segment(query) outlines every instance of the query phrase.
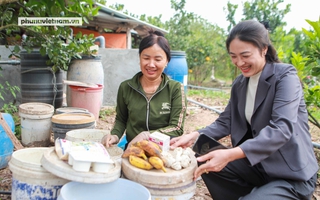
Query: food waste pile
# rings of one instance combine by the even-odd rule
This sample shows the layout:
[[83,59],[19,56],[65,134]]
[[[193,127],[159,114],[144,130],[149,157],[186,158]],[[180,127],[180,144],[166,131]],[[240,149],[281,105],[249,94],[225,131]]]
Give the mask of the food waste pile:
[[189,149],[184,149],[180,147],[173,150],[163,151],[158,144],[149,140],[143,140],[133,144],[125,150],[122,156],[124,158],[128,158],[130,164],[140,169],[149,170],[154,168],[166,172],[166,168],[170,168],[176,170],[181,170],[190,166],[191,162],[191,154]]

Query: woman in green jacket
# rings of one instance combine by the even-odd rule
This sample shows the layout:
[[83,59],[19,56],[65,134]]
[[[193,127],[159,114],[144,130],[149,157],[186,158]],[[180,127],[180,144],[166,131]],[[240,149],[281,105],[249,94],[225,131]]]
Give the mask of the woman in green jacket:
[[141,71],[137,73],[134,77],[121,83],[118,90],[117,100],[116,115],[115,123],[111,133],[102,138],[102,144],[108,147],[119,142],[119,138],[125,133],[129,145],[137,141],[148,139],[150,133],[157,131],[170,136],[174,137],[182,135],[186,111],[186,99],[184,91],[184,87],[181,83],[171,79],[162,72],[170,60],[170,47],[168,42],[162,33],[157,31],[149,31],[149,35],[142,39],[139,48],[140,67]]

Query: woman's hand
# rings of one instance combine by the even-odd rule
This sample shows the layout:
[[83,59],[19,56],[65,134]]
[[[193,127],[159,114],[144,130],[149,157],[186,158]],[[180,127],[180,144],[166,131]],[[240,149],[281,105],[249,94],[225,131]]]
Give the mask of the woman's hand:
[[201,165],[195,170],[194,175],[194,180],[195,180],[204,173],[209,173],[210,171],[214,172],[218,172],[222,170],[228,163],[237,159],[240,159],[245,157],[244,153],[240,147],[234,147],[236,148],[226,149],[221,149],[212,151],[202,156],[198,157],[197,156],[197,161],[200,162],[205,162],[205,163]]
[[185,134],[181,136],[173,138],[170,141],[170,145],[171,149],[174,149],[178,147],[186,148],[194,144],[194,143],[197,139],[199,135],[199,132],[195,131],[188,134]]
[[148,131],[144,131],[140,133],[132,140],[131,141],[128,145],[129,148],[132,144],[133,144],[140,141],[144,140],[148,140],[150,135],[150,132]]
[[117,135],[106,134],[101,140],[101,142],[105,147],[109,147],[113,145],[114,144],[115,144],[119,142],[119,139]]

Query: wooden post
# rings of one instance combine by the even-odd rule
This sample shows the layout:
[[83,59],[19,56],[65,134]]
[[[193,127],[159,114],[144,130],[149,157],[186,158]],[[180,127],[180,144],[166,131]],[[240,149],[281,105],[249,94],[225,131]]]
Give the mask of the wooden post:
[[3,128],[5,131],[5,132],[7,135],[11,140],[14,145],[15,149],[17,150],[22,149],[24,148],[20,142],[15,136],[12,132],[12,131],[3,117],[2,113],[0,113],[0,124]]

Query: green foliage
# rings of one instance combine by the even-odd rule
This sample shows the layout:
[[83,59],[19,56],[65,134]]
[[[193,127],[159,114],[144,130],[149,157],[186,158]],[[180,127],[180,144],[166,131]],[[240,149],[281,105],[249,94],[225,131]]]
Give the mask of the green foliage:
[[285,1],[283,0],[254,0],[250,3],[248,2],[244,2],[243,7],[243,13],[244,17],[243,20],[248,19],[256,19],[259,21],[268,21],[272,32],[278,27],[287,25],[286,24],[286,23],[283,19],[285,15],[286,14],[290,12],[290,10],[291,4],[287,4],[283,10],[279,10],[279,5]]
[[193,13],[189,13],[186,11],[184,9],[186,1],[185,0],[181,0],[181,2],[177,2],[176,0],[171,0],[171,6],[176,12],[169,22],[166,22],[165,27],[169,32],[166,36],[170,43],[171,49],[174,50],[179,50],[186,51],[187,48],[190,41],[188,39],[191,34],[192,36],[192,31],[190,30],[190,26],[194,21],[194,20],[197,16]]
[[196,83],[196,85],[200,85],[207,79],[211,76],[213,68],[215,72],[225,73],[223,74],[228,77],[230,73],[227,69],[230,69],[230,61],[224,47],[225,34],[223,30],[215,25],[211,24],[206,20],[192,13],[186,12],[184,8],[185,4],[185,0],[179,2],[172,0],[171,3],[172,7],[176,12],[172,18],[165,25],[165,29],[169,31],[169,32],[166,36],[170,43],[171,49],[185,51],[187,56],[187,60],[189,71],[189,79]]
[[313,30],[307,31],[309,30],[303,29],[303,31],[307,38],[305,44],[306,48],[305,55],[307,56],[306,67],[303,69],[305,73],[310,74],[303,79],[305,89],[305,97],[311,122],[320,128],[319,118],[314,117],[314,114],[319,115],[320,109],[320,80],[319,82],[320,76],[320,16],[318,21],[305,20],[312,26]]
[[[8,81],[5,81],[5,86],[1,84],[0,85],[0,99],[3,101],[5,101],[5,99],[4,95],[12,95],[15,99],[17,93],[20,92],[20,88],[17,86],[11,86]],[[2,108],[0,108],[0,112],[13,113],[17,111],[17,107],[12,103],[8,103],[10,104],[4,104]],[[0,69],[0,77],[2,77],[3,76],[1,72],[2,70],[1,66]]]
[[319,78],[320,78],[320,16],[318,21],[305,20],[313,27],[311,28],[315,29],[313,31],[309,31],[303,28],[303,31],[306,35],[308,39],[307,41],[306,39],[306,48],[307,46],[305,53],[307,57],[308,55],[309,60],[307,64],[313,65],[312,72],[311,70],[311,75],[315,76]]
[[3,113],[8,113],[12,115],[15,115],[13,114],[18,112],[18,110],[17,106],[12,103],[8,103],[10,104],[3,104],[5,105],[1,108],[0,112]]
[[230,23],[227,29],[229,32],[232,28],[232,27],[236,25],[236,23],[234,17],[236,11],[238,7],[238,5],[231,4],[228,0],[227,7],[227,9],[228,13],[226,18]]
[[315,117],[314,114],[319,115],[320,111],[320,84],[319,80],[315,77],[311,76],[310,73],[313,69],[305,65],[309,62],[309,58],[305,57],[304,57],[299,53],[297,54],[293,52],[292,55],[291,61],[292,63],[296,68],[298,72],[298,75],[303,84],[304,96],[307,107],[307,108],[309,115],[309,121],[320,128],[319,119],[320,118]]
[[[73,0],[66,1],[60,0],[56,1],[48,0],[44,0],[40,1],[36,0],[30,0],[26,1],[20,0],[14,3],[8,3],[0,6],[0,12],[6,14],[0,20],[2,19],[0,29],[2,38],[11,37],[18,43],[15,47],[12,51],[12,54],[18,56],[21,50],[20,42],[22,33],[26,34],[27,38],[22,43],[23,48],[29,52],[31,52],[34,48],[39,49],[42,55],[48,55],[50,62],[48,64],[53,66],[53,70],[55,71],[59,69],[67,70],[71,60],[73,57],[77,57],[78,55],[87,53],[89,45],[93,45],[92,39],[84,36],[73,38],[71,29],[67,26],[18,26],[18,17],[80,17],[82,21],[88,23],[88,19],[92,19],[92,17],[98,14],[99,7],[94,7],[94,0],[85,0],[81,1]],[[83,47],[88,48],[85,50],[79,47],[73,48],[74,46],[67,46],[65,40],[79,44]]]
[[282,62],[289,63],[290,63],[290,60],[292,52],[296,51],[294,43],[295,43],[295,34],[293,33],[287,34],[285,30],[284,31],[284,27],[280,26],[281,27],[277,27],[270,36],[270,41],[271,39],[272,44],[277,50],[278,54],[281,52],[281,55],[279,55],[278,56]]

